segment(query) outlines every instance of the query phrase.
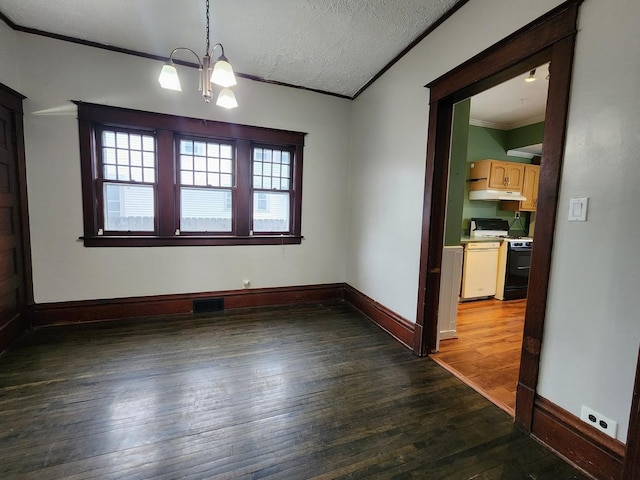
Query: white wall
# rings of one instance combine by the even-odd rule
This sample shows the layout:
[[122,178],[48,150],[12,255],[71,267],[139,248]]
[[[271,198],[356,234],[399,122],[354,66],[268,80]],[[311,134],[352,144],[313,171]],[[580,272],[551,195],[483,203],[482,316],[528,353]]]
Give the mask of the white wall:
[[[640,95],[637,88],[640,75],[640,37],[634,22],[640,14],[640,3],[635,0],[596,1],[587,0],[581,5],[564,167],[560,195],[541,368],[539,394],[578,416],[583,403],[619,423],[618,439],[625,442],[640,333],[638,289],[640,285],[640,255],[636,248],[640,234],[637,210],[640,206],[640,158]],[[469,2],[391,69],[354,102],[351,144],[348,283],[411,321],[415,321],[416,311],[428,105],[426,84],[562,2],[555,0],[487,0]],[[569,197],[589,196],[590,207],[588,223],[568,223],[567,218]]]
[[410,321],[416,319],[419,262],[428,118],[429,91],[423,86],[559,4],[559,0],[531,1],[482,0],[469,2],[413,49],[354,101],[351,143],[349,245],[347,282]]
[[10,28],[2,21],[0,21],[0,43],[0,65],[4,66],[0,72],[0,77],[7,79],[3,83],[8,86],[17,85],[18,81],[18,69],[16,52],[15,37]]
[[[640,250],[640,224],[637,220],[640,206],[640,40],[636,19],[640,16],[640,3],[636,0],[618,0],[610,2],[587,0],[580,11],[563,175],[560,193],[560,205],[555,233],[551,283],[542,356],[539,393],[578,415],[583,404],[620,423],[618,438],[625,441],[640,337]],[[584,223],[567,222],[569,199],[573,197],[589,197],[588,221]]]
[[[11,31],[0,26],[0,45],[7,41],[15,44],[20,58],[20,79],[5,70],[0,71],[0,81],[24,94],[26,151],[35,302],[46,302],[239,289],[244,278],[250,279],[253,288],[343,282],[345,278],[346,248],[346,182],[350,102],[343,99],[240,79],[236,92],[241,107],[232,111],[205,104],[197,90],[197,70],[183,68],[180,72],[184,89],[182,93],[161,90],[156,80],[162,63]],[[82,233],[82,211],[76,107],[67,100],[76,100],[186,116],[308,132],[304,151],[302,233],[305,237],[301,245],[277,246],[156,247],[152,248],[85,248],[78,238]]]

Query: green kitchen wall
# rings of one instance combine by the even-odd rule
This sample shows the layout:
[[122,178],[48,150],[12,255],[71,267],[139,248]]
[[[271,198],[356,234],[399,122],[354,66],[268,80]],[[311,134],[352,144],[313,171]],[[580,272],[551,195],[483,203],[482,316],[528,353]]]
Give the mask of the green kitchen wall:
[[[445,232],[445,245],[459,245],[461,237],[469,234],[470,218],[501,218],[509,221],[514,234],[524,234],[529,220],[529,213],[523,212],[520,221],[515,221],[514,212],[500,210],[500,202],[484,201],[472,201],[468,199],[468,184],[467,180],[470,162],[486,159],[494,159],[525,163],[530,163],[529,159],[507,155],[507,150],[528,145],[542,143],[544,122],[540,122],[510,130],[505,130],[469,125],[470,99],[455,104],[452,132],[451,156]],[[462,164],[463,153],[466,149],[465,165]]]
[[545,122],[539,122],[533,124],[509,130],[506,133],[506,150],[516,149],[519,147],[527,146],[542,143]]
[[464,199],[467,182],[467,156],[469,133],[470,98],[458,103],[454,107],[452,127],[452,134],[449,174],[444,246],[459,246],[461,233],[460,227],[463,216]]

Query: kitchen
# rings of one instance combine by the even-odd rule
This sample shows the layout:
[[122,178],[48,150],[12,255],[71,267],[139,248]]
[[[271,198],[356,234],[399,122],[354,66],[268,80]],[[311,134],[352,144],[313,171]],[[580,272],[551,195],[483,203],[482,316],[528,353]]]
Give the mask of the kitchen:
[[440,294],[438,351],[432,358],[513,416],[528,284],[528,273],[533,246],[546,97],[548,65],[543,65],[490,90],[458,103],[454,108],[443,259]]

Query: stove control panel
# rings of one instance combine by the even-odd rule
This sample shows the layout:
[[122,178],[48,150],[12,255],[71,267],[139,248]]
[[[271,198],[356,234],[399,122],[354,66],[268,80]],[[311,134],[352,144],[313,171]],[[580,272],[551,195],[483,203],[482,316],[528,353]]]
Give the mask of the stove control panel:
[[512,240],[508,242],[510,247],[513,248],[532,248],[533,244],[533,242],[532,241]]

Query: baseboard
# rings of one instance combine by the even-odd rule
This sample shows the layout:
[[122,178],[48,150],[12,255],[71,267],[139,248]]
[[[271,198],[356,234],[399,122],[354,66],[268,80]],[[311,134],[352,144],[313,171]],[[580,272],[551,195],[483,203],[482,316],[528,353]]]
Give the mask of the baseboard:
[[35,304],[33,313],[32,326],[42,326],[77,323],[148,316],[192,313],[194,300],[208,298],[223,298],[225,310],[232,309],[342,300],[344,296],[344,283],[268,288],[166,295],[63,302]]
[[381,328],[409,348],[413,350],[414,340],[414,331],[415,325],[384,306],[349,285],[345,285],[344,290],[344,296],[345,300],[368,317]]
[[34,327],[148,316],[192,313],[193,300],[208,298],[224,298],[224,310],[231,309],[341,300],[345,300],[368,317],[385,331],[409,348],[413,348],[414,324],[350,286],[342,283],[330,284],[209,292],[190,294],[179,294],[61,302],[36,304],[33,308],[32,324]]
[[623,443],[606,435],[598,430],[582,422],[579,418],[544,398],[537,396],[535,400],[532,424],[532,435],[566,459],[598,480],[619,480],[622,476],[623,466],[626,447]]

